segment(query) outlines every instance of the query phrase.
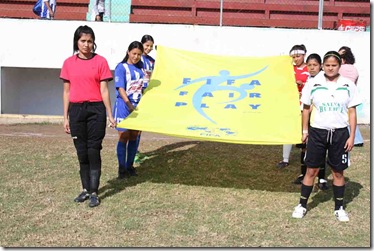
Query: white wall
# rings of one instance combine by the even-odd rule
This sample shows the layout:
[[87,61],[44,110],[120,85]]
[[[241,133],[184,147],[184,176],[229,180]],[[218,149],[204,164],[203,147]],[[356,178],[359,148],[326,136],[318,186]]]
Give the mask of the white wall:
[[[0,33],[2,37],[0,41],[1,92],[1,113],[8,113],[58,115],[62,115],[62,82],[58,77],[59,71],[65,58],[73,54],[73,34],[77,26],[87,24],[95,30],[97,48],[96,52],[106,57],[112,70],[120,60],[122,60],[130,42],[141,39],[144,34],[149,34],[153,36],[156,44],[188,50],[221,55],[261,56],[280,55],[287,55],[291,47],[295,44],[304,44],[309,53],[317,53],[321,55],[330,50],[337,50],[343,45],[351,47],[355,55],[360,76],[358,84],[360,93],[365,103],[358,108],[358,117],[359,123],[370,123],[370,32],[337,31],[333,30],[313,30],[266,28],[200,26],[182,25],[139,24],[73,21],[60,21],[0,19]],[[30,108],[30,104],[38,104],[37,108]],[[156,56],[156,50],[151,55]],[[16,102],[20,97],[22,101]]]

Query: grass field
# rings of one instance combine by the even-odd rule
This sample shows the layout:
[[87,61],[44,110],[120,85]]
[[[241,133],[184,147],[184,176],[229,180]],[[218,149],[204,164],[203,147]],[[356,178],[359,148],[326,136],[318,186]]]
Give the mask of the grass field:
[[[115,152],[117,137],[115,130],[108,129],[102,152],[103,167],[99,194],[102,204],[96,208],[89,208],[88,203],[76,204],[72,200],[81,190],[76,153],[71,138],[63,132],[62,124],[20,124],[16,125],[0,125],[0,177],[0,246],[5,247],[371,247],[370,156],[370,125],[360,126],[365,142],[364,146],[355,148],[351,154],[351,165],[345,173],[347,183],[345,201],[346,209],[350,216],[350,222],[339,223],[332,214],[334,205],[332,190],[324,191],[314,190],[309,201],[307,215],[301,220],[291,218],[293,208],[298,204],[300,187],[291,183],[299,175],[299,149],[293,147],[290,166],[282,170],[275,168],[282,155],[282,146],[240,145],[182,139],[144,132],[141,139],[140,151],[152,157],[137,168],[139,176],[117,181],[117,161]],[[329,184],[331,187],[331,175],[329,171]]]

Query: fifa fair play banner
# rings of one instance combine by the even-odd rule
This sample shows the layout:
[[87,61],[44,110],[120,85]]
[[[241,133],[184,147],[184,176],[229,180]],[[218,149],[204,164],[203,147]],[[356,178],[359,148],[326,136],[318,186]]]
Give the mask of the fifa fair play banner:
[[123,128],[166,134],[172,136],[222,142],[244,144],[290,144],[301,143],[301,115],[299,101],[299,96],[295,83],[292,62],[290,56],[254,57],[219,56],[170,48],[158,45],[155,68],[149,85],[136,110],[116,126]]

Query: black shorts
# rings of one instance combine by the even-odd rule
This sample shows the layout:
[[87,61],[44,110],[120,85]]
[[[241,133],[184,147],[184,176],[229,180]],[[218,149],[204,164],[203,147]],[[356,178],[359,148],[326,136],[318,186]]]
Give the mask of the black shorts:
[[305,162],[308,167],[313,168],[319,168],[325,160],[326,150],[328,155],[327,162],[334,170],[341,171],[345,170],[348,166],[348,152],[346,152],[344,147],[349,137],[349,133],[348,128],[342,128],[330,130],[321,129],[309,127],[309,133],[307,145],[307,149],[305,157]]

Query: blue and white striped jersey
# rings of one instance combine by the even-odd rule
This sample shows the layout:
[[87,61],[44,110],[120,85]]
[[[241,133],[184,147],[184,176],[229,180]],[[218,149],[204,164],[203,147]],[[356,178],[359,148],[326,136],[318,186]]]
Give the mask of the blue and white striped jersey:
[[125,90],[128,97],[131,102],[137,104],[142,96],[142,91],[144,74],[142,70],[136,66],[131,64],[121,63],[116,66],[114,76],[116,92],[116,98],[121,98],[119,93],[118,88],[122,87]]
[[56,9],[56,0],[43,0],[42,8],[40,16],[41,18],[50,19],[51,19],[49,11],[45,3],[45,2],[49,2],[51,8],[54,13],[55,13]]

